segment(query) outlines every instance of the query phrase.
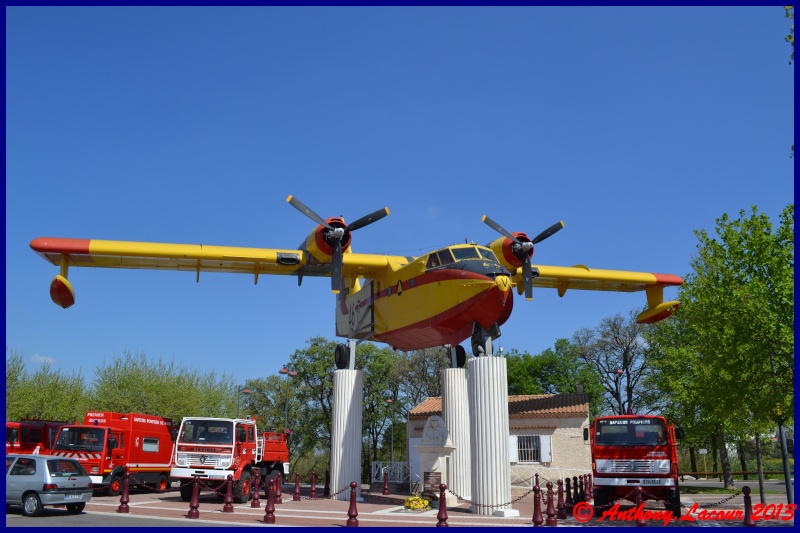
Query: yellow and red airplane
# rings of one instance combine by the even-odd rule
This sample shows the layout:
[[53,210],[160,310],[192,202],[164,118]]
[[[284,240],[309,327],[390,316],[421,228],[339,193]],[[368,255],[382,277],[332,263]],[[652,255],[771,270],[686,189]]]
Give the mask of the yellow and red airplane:
[[[60,268],[50,287],[51,299],[64,309],[74,304],[76,294],[67,278],[69,267],[91,267],[195,271],[198,282],[201,271],[251,274],[256,284],[260,275],[294,275],[301,284],[304,276],[331,276],[331,291],[336,294],[336,335],[350,339],[374,340],[405,351],[444,345],[456,346],[471,336],[474,352],[480,353],[485,340],[499,337],[499,328],[510,316],[513,306],[512,287],[530,301],[533,287],[555,288],[562,297],[568,289],[629,292],[646,291],[647,308],[637,316],[637,323],[652,323],[669,317],[680,304],[676,301],[664,301],[663,287],[682,285],[683,280],[676,275],[593,269],[580,265],[569,267],[532,265],[533,247],[562,228],[564,222],[558,222],[531,240],[524,232],[509,232],[485,215],[482,220],[502,236],[484,246],[473,244],[455,244],[418,257],[354,253],[351,248],[352,232],[389,215],[386,207],[348,224],[341,217],[322,218],[291,195],[286,201],[318,224],[295,250],[40,237],[29,244],[36,253]],[[340,345],[336,353],[337,366],[342,369],[349,363],[345,345]]]

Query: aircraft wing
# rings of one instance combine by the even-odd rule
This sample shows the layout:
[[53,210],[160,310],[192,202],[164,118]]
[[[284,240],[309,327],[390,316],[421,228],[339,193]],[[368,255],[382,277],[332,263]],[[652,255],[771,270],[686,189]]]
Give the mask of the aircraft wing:
[[[538,270],[538,276],[534,276],[532,283],[534,287],[556,288],[560,297],[569,289],[626,292],[646,291],[648,308],[637,317],[637,323],[654,323],[669,316],[678,308],[678,301],[663,302],[663,288],[670,286],[680,286],[684,280],[677,275],[613,270],[591,269],[583,265],[568,267],[532,265],[534,271]],[[513,279],[520,291],[523,286],[522,272],[520,268]]]
[[[306,250],[294,249],[251,248],[194,244],[178,244],[42,237],[33,240],[30,245],[33,250],[47,261],[61,268],[61,274],[54,279],[51,288],[51,296],[56,304],[66,307],[74,303],[74,293],[67,279],[68,267],[86,267],[188,271],[195,272],[198,280],[201,272],[217,272],[251,274],[257,284],[259,275],[331,276],[331,264],[318,262]],[[388,267],[390,258],[384,255],[351,253],[348,248],[343,255],[342,275],[348,278],[363,277],[367,278]]]

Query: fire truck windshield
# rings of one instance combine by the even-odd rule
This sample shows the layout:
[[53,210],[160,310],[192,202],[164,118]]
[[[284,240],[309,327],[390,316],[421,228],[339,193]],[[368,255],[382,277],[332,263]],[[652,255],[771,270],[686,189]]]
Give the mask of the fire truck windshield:
[[595,441],[597,445],[628,446],[655,446],[667,444],[667,435],[664,422],[657,418],[612,418],[597,420],[596,425]]
[[101,428],[73,427],[63,427],[60,432],[54,450],[73,451],[78,450],[83,451],[102,452],[104,445],[105,429]]
[[232,421],[217,420],[198,420],[184,420],[179,438],[180,443],[193,444],[233,444],[233,425]]

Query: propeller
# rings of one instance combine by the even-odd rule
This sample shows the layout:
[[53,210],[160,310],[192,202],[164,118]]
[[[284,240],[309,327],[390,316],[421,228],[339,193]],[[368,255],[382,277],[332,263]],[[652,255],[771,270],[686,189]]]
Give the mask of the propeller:
[[548,228],[535,237],[532,241],[521,241],[485,214],[482,219],[487,225],[499,233],[512,241],[512,252],[515,256],[523,261],[522,268],[525,296],[527,300],[532,300],[532,269],[530,259],[534,245],[546,239],[554,234],[564,227],[563,221],[559,221]]
[[345,240],[348,233],[364,227],[384,217],[389,214],[389,210],[385,207],[358,219],[352,223],[345,226],[344,228],[331,226],[328,222],[296,198],[291,195],[287,198],[287,202],[321,226],[327,230],[324,234],[325,241],[333,248],[333,253],[331,265],[332,292],[339,293],[342,274],[343,256],[342,241]]

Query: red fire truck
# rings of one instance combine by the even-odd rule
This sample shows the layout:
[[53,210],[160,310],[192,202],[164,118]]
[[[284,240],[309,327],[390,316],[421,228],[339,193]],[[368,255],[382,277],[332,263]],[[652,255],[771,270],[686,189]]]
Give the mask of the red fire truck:
[[215,482],[215,488],[222,490],[228,475],[233,475],[233,496],[236,503],[244,503],[250,499],[252,478],[257,468],[266,488],[266,479],[274,479],[278,473],[285,477],[289,470],[289,456],[286,433],[258,432],[256,422],[249,417],[245,419],[186,417],[182,422],[176,443],[171,478],[181,481],[180,493],[183,501],[190,501],[192,493],[192,480],[195,475],[204,483]]
[[18,422],[7,421],[6,440],[6,454],[12,453],[23,454],[35,453],[44,454],[49,454],[55,441],[58,430],[61,426],[69,424],[69,422],[59,421],[49,421],[29,419],[24,419]]
[[170,465],[174,443],[173,425],[170,419],[145,414],[106,412],[87,412],[82,425],[67,425],[60,428],[52,455],[76,458],[89,474],[95,486],[106,485],[106,493],[114,497],[121,492],[124,467],[128,469],[131,486],[146,485],[164,493],[169,487]]
[[593,476],[593,487],[594,505],[598,511],[609,503],[624,498],[635,501],[634,488],[640,485],[643,489],[645,499],[656,499],[665,501],[665,508],[678,518],[681,514],[680,495],[678,479],[678,461],[676,437],[683,438],[683,429],[668,425],[665,417],[644,415],[598,416],[590,428],[584,430],[584,439],[590,441]]

